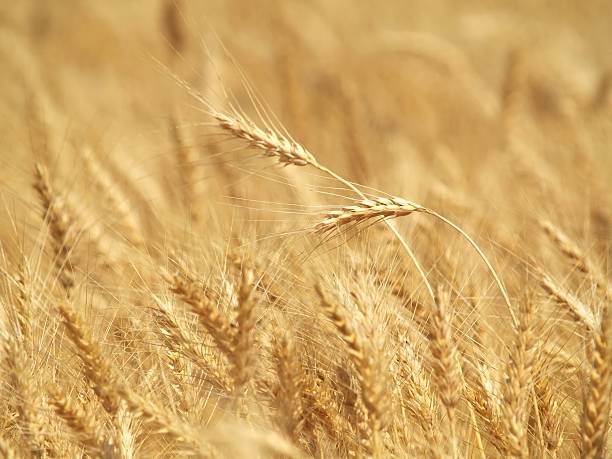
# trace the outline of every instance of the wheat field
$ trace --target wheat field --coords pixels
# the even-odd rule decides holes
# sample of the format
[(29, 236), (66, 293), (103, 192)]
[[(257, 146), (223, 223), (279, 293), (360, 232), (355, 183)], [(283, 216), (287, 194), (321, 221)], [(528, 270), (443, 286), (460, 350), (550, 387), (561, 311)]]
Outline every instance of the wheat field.
[(435, 0), (410, 2), (161, 0), (155, 1), (5, 0), (0, 2), (0, 452), (2, 458), (422, 458), (604, 458), (612, 455), (609, 425), (612, 382), (612, 56), (609, 45), (612, 4), (606, 1), (503, 2)]

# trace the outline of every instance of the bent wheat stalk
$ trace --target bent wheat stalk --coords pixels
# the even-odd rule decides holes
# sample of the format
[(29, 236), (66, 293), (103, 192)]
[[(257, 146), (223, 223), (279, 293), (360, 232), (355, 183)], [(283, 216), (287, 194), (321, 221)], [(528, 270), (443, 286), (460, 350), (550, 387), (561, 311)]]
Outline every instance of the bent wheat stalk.
[[(471, 237), (457, 225), (431, 209), (398, 197), (375, 197), (362, 200), (351, 206), (346, 206), (340, 209), (329, 212), (322, 221), (315, 226), (315, 231), (327, 231), (349, 223), (360, 223), (377, 218), (382, 218), (388, 224), (386, 219), (406, 216), (416, 212), (421, 212), (434, 216), (452, 228), (465, 238), (476, 251), (491, 273), (502, 294), (514, 323), (518, 323), (510, 302), (508, 295), (492, 265), (484, 253)], [(393, 226), (392, 230), (397, 231)]]
[[(311, 166), (325, 173), (345, 185), (363, 199), (367, 199), (365, 194), (349, 181), (345, 179), (317, 161), (313, 154), (306, 148), (294, 140), (289, 138), (270, 125), (269, 116), (262, 114), (258, 106), (258, 102), (248, 87), (249, 94), (265, 126), (265, 130), (260, 128), (251, 120), (233, 107), (230, 114), (218, 112), (207, 98), (196, 91), (185, 81), (172, 74), (173, 79), (191, 95), (205, 107), (205, 112), (215, 120), (215, 125), (230, 134), (235, 138), (246, 141), (249, 147), (262, 151), (267, 156), (277, 158), (282, 165)], [(435, 302), (435, 297), (433, 289), (416, 257), (404, 239), (390, 222), (385, 222), (411, 259), (424, 283), (433, 302)]]
[[(175, 76), (174, 79), (205, 107), (205, 112), (214, 119), (217, 127), (229, 133), (235, 138), (246, 141), (249, 147), (262, 151), (267, 156), (277, 158), (282, 165), (311, 166), (337, 180), (349, 188), (364, 200), (368, 200), (367, 196), (352, 183), (318, 162), (314, 155), (306, 148), (274, 127), (270, 117), (247, 85), (247, 90), (258, 114), (266, 129), (261, 128), (240, 111), (230, 105), (231, 113), (224, 113), (217, 111), (208, 99), (190, 87), (188, 83)], [(425, 212), (437, 218), (452, 228), (465, 238), (483, 260), (500, 290), (515, 325), (518, 324), (507, 293), (499, 277), (486, 256), (470, 236), (458, 226), (433, 210), (418, 206)], [(386, 224), (401, 244), (415, 265), (426, 286), (432, 301), (436, 301), (433, 289), (413, 252), (395, 227), (389, 222), (385, 220)]]
[[(308, 151), (305, 147), (293, 140), (289, 139), (276, 130), (268, 126), (265, 131), (258, 127), (252, 121), (237, 113), (232, 116), (218, 112), (201, 96), (196, 94), (197, 98), (208, 107), (209, 113), (217, 122), (219, 127), (237, 138), (247, 141), (249, 147), (263, 151), (266, 156), (277, 158), (282, 165), (311, 166), (325, 173), (345, 185), (363, 199), (367, 199), (366, 195), (353, 184), (317, 161), (313, 154)], [(413, 252), (394, 226), (389, 222), (385, 222), (413, 262), (426, 287), (431, 298), (435, 301), (434, 293), (424, 271)]]

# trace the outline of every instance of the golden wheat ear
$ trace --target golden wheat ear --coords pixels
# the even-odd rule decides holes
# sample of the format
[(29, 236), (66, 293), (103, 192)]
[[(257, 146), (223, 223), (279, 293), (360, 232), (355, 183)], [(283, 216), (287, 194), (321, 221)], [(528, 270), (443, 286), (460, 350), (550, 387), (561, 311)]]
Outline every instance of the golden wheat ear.
[(357, 225), (364, 222), (375, 219), (381, 219), (396, 218), (409, 215), (415, 212), (423, 211), (426, 209), (419, 205), (398, 197), (373, 197), (370, 199), (364, 199), (359, 201), (353, 205), (343, 207), (338, 210), (331, 211), (315, 226), (315, 230), (319, 232), (326, 232), (342, 226), (353, 224)]
[(379, 458), (385, 448), (381, 442), (381, 437), (388, 420), (387, 415), (388, 399), (386, 379), (384, 372), (377, 371), (374, 365), (375, 357), (370, 346), (364, 347), (363, 340), (355, 330), (338, 304), (330, 299), (321, 286), (317, 284), (315, 288), (320, 300), (322, 310), (333, 324), (346, 345), (346, 349), (356, 370), (358, 379), (361, 385), (361, 399), (367, 412), (367, 422), (369, 426), (371, 438), (364, 438), (370, 453)]
[(185, 272), (179, 272), (172, 274), (166, 271), (162, 271), (162, 276), (169, 286), (171, 291), (185, 303), (189, 306), (192, 312), (197, 316), (200, 323), (211, 335), (219, 349), (230, 359), (233, 354), (234, 349), (233, 342), (235, 332), (230, 323), (228, 318), (205, 294), (197, 283)]
[(70, 296), (75, 284), (74, 273), (71, 255), (76, 242), (76, 238), (73, 218), (69, 214), (64, 200), (54, 190), (51, 184), (47, 168), (40, 163), (36, 163), (34, 169), (34, 176), (35, 180), (33, 186), (39, 197), (43, 208), (42, 217), (47, 223), (55, 256), (54, 261), (59, 281), (67, 296)]
[(57, 454), (46, 432), (47, 423), (44, 416), (44, 409), (43, 400), (40, 395), (35, 384), (31, 382), (32, 363), (20, 343), (14, 338), (9, 337), (4, 340), (3, 347), (3, 365), (9, 386), (15, 396), (13, 403), (17, 416), (14, 422), (21, 436), (31, 455), (42, 456), (49, 454)]
[(515, 343), (510, 353), (506, 371), (507, 377), (504, 394), (503, 417), (503, 422), (506, 429), (507, 447), (506, 453), (512, 457), (529, 457), (528, 435), (527, 428), (527, 416), (531, 390), (533, 367), (535, 355), (534, 326), (534, 305), (531, 299), (525, 299), (520, 304), (519, 326), (515, 328)]
[(452, 334), (450, 314), (450, 294), (440, 286), (438, 289), (436, 305), (432, 318), (432, 322), (428, 336), (430, 349), (432, 356), (433, 380), (441, 400), (446, 410), (448, 417), (449, 431), (451, 436), (450, 441), (452, 447), (453, 457), (458, 457), (458, 450), (455, 412), (463, 391), (463, 385), (459, 357), (459, 353)]
[(606, 440), (610, 418), (610, 410), (612, 383), (611, 373), (612, 369), (612, 353), (610, 347), (610, 336), (612, 316), (609, 306), (606, 306), (603, 312), (601, 325), (592, 338), (594, 342), (591, 360), (591, 366), (586, 388), (583, 397), (583, 409), (581, 425), (580, 450), (581, 458), (601, 458), (605, 457)]
[(99, 427), (83, 409), (82, 407), (70, 399), (64, 391), (58, 385), (50, 385), (47, 390), (49, 396), (49, 400), (57, 416), (59, 416), (79, 439), (83, 445), (88, 455), (92, 457), (100, 457), (108, 447), (108, 440), (103, 437), (100, 431)]
[(279, 423), (286, 434), (296, 444), (300, 445), (302, 432), (304, 428), (305, 418), (304, 407), (302, 401), (305, 381), (302, 367), (298, 357), (293, 338), (288, 333), (284, 333), (275, 343), (274, 349), (274, 353), (276, 361), (276, 371), (279, 381), (279, 385), (276, 398), (279, 414)]

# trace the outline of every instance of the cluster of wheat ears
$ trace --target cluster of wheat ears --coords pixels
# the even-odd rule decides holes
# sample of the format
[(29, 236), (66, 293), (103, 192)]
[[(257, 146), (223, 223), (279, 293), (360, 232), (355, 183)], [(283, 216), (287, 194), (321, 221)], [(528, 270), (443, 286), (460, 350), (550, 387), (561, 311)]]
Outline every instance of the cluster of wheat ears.
[[(165, 61), (148, 62), (189, 97), (196, 110), (188, 125), (171, 116), (167, 148), (150, 154), (164, 156), (169, 173), (152, 174), (142, 187), (126, 160), (114, 161), (96, 141), (80, 135), (61, 151), (52, 151), (49, 128), (33, 95), (28, 110), (29, 154), (23, 174), (30, 189), (20, 189), (28, 214), (9, 210), (1, 241), (0, 344), (0, 456), (8, 458), (257, 457), (453, 457), (607, 457), (612, 449), (608, 438), (612, 384), (612, 285), (608, 272), (612, 215), (604, 200), (583, 226), (598, 239), (570, 237), (583, 222), (567, 230), (553, 219), (584, 196), (565, 196), (559, 178), (574, 166), (539, 168), (531, 149), (546, 149), (556, 140), (536, 137), (524, 124), (568, 131), (580, 161), (597, 174), (594, 158), (606, 154), (605, 120), (610, 120), (610, 86), (605, 78), (590, 102), (561, 109), (536, 91), (551, 95), (530, 81), (523, 53), (511, 53), (495, 122), (501, 128), (499, 156), (514, 167), (502, 208), (491, 210), (458, 179), (456, 190), (433, 178), (419, 181), (429, 187), (416, 201), (377, 190), (394, 168), (411, 175), (410, 157), (366, 151), (356, 129), (368, 129), (351, 101), (359, 91), (334, 86), (343, 102), (344, 152), (319, 153), (294, 138), (255, 91), (227, 50), (218, 52), (240, 81), (231, 89), (211, 64), (207, 86), (200, 88)], [(184, 46), (175, 2), (168, 2), (163, 28), (174, 52)], [(458, 69), (457, 59), (447, 58), (423, 45), (417, 58)], [(303, 101), (292, 101), (293, 124), (299, 128), (308, 111)], [(610, 186), (589, 175), (595, 195), (609, 193)], [(215, 62), (214, 48), (215, 38), (206, 46), (207, 62)], [(338, 155), (357, 165), (346, 174)], [(151, 197), (152, 190), (167, 190), (167, 201)], [(475, 90), (476, 79), (465, 70), (466, 85)], [(2, 197), (8, 209), (16, 190)], [(527, 197), (521, 204), (519, 187)]]

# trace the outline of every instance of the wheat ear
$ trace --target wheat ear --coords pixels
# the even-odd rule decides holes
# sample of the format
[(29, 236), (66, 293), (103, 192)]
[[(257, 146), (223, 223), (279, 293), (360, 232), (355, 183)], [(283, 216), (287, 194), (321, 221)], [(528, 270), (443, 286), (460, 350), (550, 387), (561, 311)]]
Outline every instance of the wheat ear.
[(210, 299), (206, 297), (204, 293), (194, 280), (184, 273), (179, 273), (171, 274), (165, 271), (161, 274), (171, 288), (169, 289), (184, 302), (190, 306), (192, 312), (196, 314), (200, 322), (211, 335), (219, 349), (231, 360), (233, 353), (233, 339), (234, 333), (228, 319)]
[(29, 342), (31, 330), (31, 325), (30, 321), (31, 317), (31, 305), (29, 281), (30, 276), (27, 267), (25, 263), (20, 263), (18, 271), (13, 277), (13, 280), (17, 290), (14, 294), (14, 306), (18, 328), (22, 337), (25, 342)]
[(380, 434), (385, 426), (387, 400), (384, 374), (377, 372), (373, 365), (373, 359), (370, 349), (365, 349), (361, 339), (357, 334), (337, 304), (329, 299), (321, 287), (317, 285), (316, 290), (321, 302), (322, 309), (326, 315), (332, 322), (345, 343), (349, 356), (357, 371), (357, 376), (361, 386), (361, 398), (368, 414), (368, 423), (372, 432), (371, 443), (370, 447), (373, 454), (377, 455), (381, 454)]
[(564, 290), (551, 278), (547, 274), (542, 274), (540, 282), (543, 289), (556, 300), (557, 303), (566, 306), (568, 312), (572, 319), (584, 325), (588, 331), (593, 331), (598, 328), (597, 321), (592, 311), (588, 306), (568, 292)]
[(463, 385), (458, 351), (452, 335), (449, 315), (450, 297), (448, 291), (439, 287), (434, 313), (432, 317), (432, 323), (428, 338), (432, 357), (433, 377), (441, 401), (447, 412), (453, 452), (453, 457), (458, 457), (457, 444), (455, 410), (461, 396)]
[(102, 456), (108, 441), (102, 437), (98, 427), (88, 414), (78, 404), (74, 403), (67, 397), (65, 392), (58, 386), (52, 385), (46, 390), (49, 395), (49, 400), (55, 412), (78, 437), (89, 456), (94, 457)]
[(421, 206), (401, 198), (395, 197), (386, 198), (384, 197), (373, 197), (375, 198), (360, 200), (354, 205), (344, 207), (339, 210), (335, 210), (328, 213), (321, 222), (315, 226), (315, 230), (321, 232), (328, 231), (340, 226), (351, 224), (359, 224), (365, 221), (378, 218), (395, 218), (405, 216), (424, 210)]
[(571, 239), (559, 228), (549, 221), (545, 220), (541, 220), (540, 225), (546, 234), (564, 256), (570, 260), (579, 271), (590, 277), (594, 281), (596, 286), (602, 291), (607, 298), (612, 298), (612, 291), (605, 277), (601, 271)]
[(611, 380), (610, 323), (612, 318), (608, 306), (603, 312), (601, 326), (595, 334), (591, 368), (589, 378), (589, 384), (584, 394), (583, 405), (581, 442), (580, 450), (582, 458), (603, 458), (610, 412)]
[(266, 156), (273, 157), (277, 159), (282, 165), (290, 165), (303, 166), (312, 165), (317, 167), (318, 163), (315, 158), (305, 147), (294, 141), (289, 140), (283, 135), (272, 129), (262, 130), (251, 121), (237, 114), (231, 116), (212, 110), (211, 115), (217, 122), (220, 128), (230, 133), (232, 136), (246, 141), (250, 147), (263, 151)]
[(106, 412), (112, 416), (116, 414), (119, 407), (120, 399), (114, 387), (114, 381), (111, 364), (102, 355), (98, 346), (91, 338), (74, 309), (67, 302), (61, 302), (58, 308), (62, 321), (66, 328), (68, 336), (77, 348), (79, 356), (85, 366), (85, 374)]
[(142, 230), (137, 213), (131, 204), (130, 198), (124, 194), (109, 171), (104, 167), (91, 148), (86, 147), (81, 150), (84, 161), (85, 167), (97, 190), (105, 197), (113, 211), (116, 213), (124, 227), (127, 238), (131, 243), (137, 246), (141, 246), (145, 243), (142, 237)]
[(75, 241), (72, 222), (71, 218), (68, 214), (64, 200), (53, 190), (46, 167), (40, 163), (36, 163), (34, 171), (35, 180), (33, 186), (39, 196), (43, 209), (43, 217), (47, 222), (52, 241), (52, 245), (55, 255), (54, 261), (60, 283), (68, 297), (70, 295), (75, 283), (73, 269), (70, 257)]
[(299, 444), (300, 434), (304, 426), (304, 409), (302, 401), (302, 395), (304, 388), (304, 379), (303, 370), (296, 354), (295, 346), (291, 337), (284, 333), (278, 340), (274, 348), (276, 360), (276, 369), (279, 380), (279, 385), (277, 397), (280, 417), (280, 421), (286, 434), (297, 444)]
[(507, 370), (507, 381), (504, 396), (505, 403), (502, 408), (503, 414), (503, 420), (506, 430), (507, 446), (507, 454), (512, 457), (527, 458), (529, 454), (525, 421), (528, 397), (531, 392), (530, 384), (534, 356), (533, 339), (533, 304), (529, 298), (521, 302), (519, 325), (516, 330), (515, 345), (510, 354)]
[(194, 363), (204, 374), (208, 381), (219, 389), (229, 393), (233, 391), (233, 382), (218, 364), (214, 362), (211, 355), (205, 349), (204, 345), (200, 344), (201, 338), (196, 336), (186, 327), (177, 321), (172, 312), (170, 307), (158, 300), (153, 311), (158, 327), (157, 331), (163, 337), (163, 341), (168, 352), (178, 354), (186, 357)]
[(31, 377), (27, 371), (28, 360), (22, 349), (14, 338), (8, 337), (4, 344), (4, 365), (8, 374), (8, 379), (16, 396), (15, 405), (18, 415), (16, 423), (32, 455), (42, 457), (49, 452), (44, 429), (45, 424), (41, 408), (42, 401), (35, 387), (31, 382)]
[(237, 318), (238, 329), (233, 338), (233, 375), (235, 387), (237, 391), (241, 391), (250, 378), (253, 370), (253, 329), (255, 325), (254, 307), (255, 303), (253, 296), (254, 286), (254, 278), (253, 271), (249, 269), (244, 269), (242, 273), (242, 278), (238, 294), (238, 302), (239, 308)]

